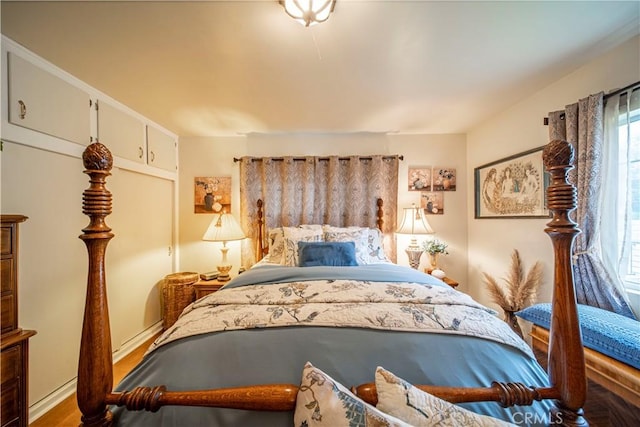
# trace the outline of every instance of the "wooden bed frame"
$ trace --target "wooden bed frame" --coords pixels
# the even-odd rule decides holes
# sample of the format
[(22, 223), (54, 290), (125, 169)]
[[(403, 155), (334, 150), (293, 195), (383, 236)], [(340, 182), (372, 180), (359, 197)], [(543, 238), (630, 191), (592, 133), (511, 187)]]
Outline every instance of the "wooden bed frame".
[[(83, 194), (83, 211), (91, 219), (80, 238), (86, 243), (88, 254), (88, 269), (87, 290), (78, 370), (77, 397), (83, 426), (109, 426), (113, 423), (109, 405), (125, 406), (129, 410), (142, 410), (155, 411), (166, 405), (202, 406), (274, 411), (294, 411), (298, 386), (291, 384), (269, 384), (244, 387), (194, 391), (168, 391), (165, 386), (140, 387), (124, 392), (113, 392), (112, 356), (105, 272), (105, 252), (109, 241), (114, 236), (104, 219), (111, 213), (112, 195), (106, 188), (106, 180), (114, 163), (109, 150), (99, 142), (87, 147), (83, 154), (84, 172), (90, 176), (90, 186)], [(566, 141), (554, 140), (546, 146), (543, 153), (544, 162), (552, 180), (547, 191), (547, 205), (553, 216), (545, 231), (551, 238), (555, 256), (554, 279), (548, 372), (551, 386), (547, 387), (532, 387), (519, 383), (492, 383), (491, 387), (469, 388), (419, 386), (426, 391), (454, 403), (485, 401), (498, 401), (504, 406), (529, 405), (535, 400), (554, 399), (554, 413), (549, 416), (549, 421), (568, 426), (588, 425), (582, 410), (586, 397), (585, 361), (579, 325), (571, 265), (571, 251), (574, 239), (579, 230), (568, 214), (576, 207), (576, 189), (567, 182), (567, 173), (573, 161), (573, 148)], [(375, 386), (371, 383), (354, 387), (354, 391), (366, 401), (374, 404), (377, 400)]]

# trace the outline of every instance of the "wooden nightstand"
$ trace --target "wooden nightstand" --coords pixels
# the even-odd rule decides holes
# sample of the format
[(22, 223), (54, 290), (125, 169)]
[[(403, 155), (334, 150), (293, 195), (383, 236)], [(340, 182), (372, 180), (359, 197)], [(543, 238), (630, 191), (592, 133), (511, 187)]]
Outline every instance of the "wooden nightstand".
[[(450, 278), (445, 276), (445, 277), (441, 279), (444, 282), (451, 287), (455, 289), (459, 284), (456, 280)], [(433, 269), (429, 267), (428, 267), (424, 269), (424, 271), (425, 273), (430, 274)]]
[(204, 296), (217, 291), (224, 285), (229, 281), (222, 282), (215, 279), (212, 280), (198, 280), (194, 285), (196, 299), (200, 299)]

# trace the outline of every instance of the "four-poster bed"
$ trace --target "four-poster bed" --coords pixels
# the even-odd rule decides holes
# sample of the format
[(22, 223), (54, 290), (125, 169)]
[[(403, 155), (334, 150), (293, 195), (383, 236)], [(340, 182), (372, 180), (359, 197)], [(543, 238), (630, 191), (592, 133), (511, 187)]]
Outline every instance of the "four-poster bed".
[[(565, 179), (574, 156), (571, 145), (563, 141), (552, 141), (544, 150), (544, 160), (551, 177), (547, 198), (553, 217), (545, 230), (552, 240), (555, 256), (553, 311), (548, 378), (526, 353), (526, 349), (516, 349), (496, 340), (480, 340), (474, 335), (414, 332), (388, 334), (384, 331), (344, 327), (332, 328), (308, 326), (293, 328), (267, 327), (259, 323), (248, 330), (217, 332), (229, 328), (228, 321), (219, 329), (208, 329), (196, 336), (173, 340), (173, 335), (191, 327), (191, 315), (197, 312), (221, 310), (223, 297), (246, 299), (244, 287), (252, 290), (259, 275), (272, 275), (269, 280), (255, 286), (256, 295), (263, 295), (273, 283), (288, 289), (289, 281), (281, 285), (280, 268), (261, 267), (244, 272), (231, 287), (196, 302), (176, 325), (158, 340), (159, 347), (149, 354), (131, 377), (120, 385), (123, 391), (113, 391), (111, 349), (106, 291), (105, 249), (113, 235), (104, 218), (111, 213), (111, 195), (105, 186), (112, 164), (110, 152), (101, 144), (91, 144), (82, 156), (91, 185), (83, 196), (83, 211), (91, 219), (80, 238), (86, 243), (89, 255), (87, 295), (78, 373), (78, 400), (84, 426), (139, 425), (132, 411), (159, 411), (159, 418), (147, 418), (139, 424), (158, 425), (172, 412), (178, 418), (185, 414), (177, 406), (216, 407), (196, 415), (202, 425), (210, 425), (219, 412), (229, 426), (237, 410), (261, 411), (261, 425), (283, 425), (283, 417), (271, 414), (290, 413), (295, 410), (300, 381), (295, 381), (303, 367), (298, 354), (310, 351), (316, 344), (326, 346), (312, 356), (341, 373), (340, 364), (345, 364), (344, 384), (354, 387), (354, 392), (364, 400), (375, 404), (377, 397), (375, 386), (366, 382), (373, 380), (375, 365), (402, 370), (415, 363), (417, 374), (434, 375), (433, 385), (419, 386), (423, 390), (454, 403), (466, 403), (470, 409), (487, 409), (507, 419), (514, 414), (492, 404), (482, 404), (477, 402), (499, 402), (500, 406), (533, 405), (539, 421), (567, 425), (587, 425), (582, 413), (586, 390), (583, 350), (578, 325), (570, 260), (571, 245), (578, 230), (568, 213), (575, 208), (576, 191)], [(490, 322), (495, 316), (486, 313), (463, 295), (421, 273), (388, 264), (377, 264), (361, 268), (368, 276), (355, 278), (349, 275), (360, 267), (341, 267), (349, 270), (346, 277), (325, 277), (323, 267), (294, 267), (318, 274), (305, 290), (320, 286), (308, 299), (333, 292), (334, 288), (321, 288), (336, 281), (353, 293), (361, 289), (369, 298), (383, 275), (388, 275), (375, 299), (395, 288), (403, 295), (434, 291), (423, 299), (444, 298), (447, 306), (460, 304), (465, 314), (451, 320), (456, 329), (468, 317)], [(166, 386), (161, 382), (136, 384), (145, 381), (163, 381), (166, 360), (174, 360), (173, 377), (191, 376), (213, 386)], [(241, 371), (255, 368), (244, 363), (248, 353), (256, 353), (269, 364), (271, 355), (281, 364), (261, 366), (234, 386), (229, 385)], [(456, 384), (458, 372), (477, 375), (483, 384)], [(208, 358), (203, 361), (193, 359), (197, 349), (210, 339), (218, 340), (215, 345), (206, 347)], [(213, 375), (200, 372), (201, 366), (221, 363), (226, 356), (223, 367)], [(331, 352), (350, 348), (346, 359), (331, 359)], [(246, 345), (233, 358), (220, 351)], [(486, 359), (475, 365), (471, 359), (486, 353)], [(456, 360), (460, 362), (451, 373), (446, 364)], [(443, 319), (449, 312), (440, 308), (429, 308), (437, 311)], [(284, 344), (295, 340), (299, 346), (289, 350)], [(441, 372), (431, 373), (424, 364), (434, 365)], [(439, 359), (447, 359), (454, 354), (460, 358), (440, 361), (434, 351), (442, 351)], [(438, 344), (424, 344), (426, 334)], [(316, 310), (306, 318), (322, 318)], [(280, 334), (283, 329), (291, 330), (284, 340)], [(266, 304), (273, 321), (273, 305)], [(500, 329), (503, 322), (499, 321), (490, 328)], [(301, 291), (294, 282), (292, 294)], [(110, 405), (127, 408), (114, 409), (114, 418)], [(179, 350), (184, 342), (189, 350)], [(473, 329), (473, 321), (464, 326)], [(213, 328), (208, 320), (205, 328)]]

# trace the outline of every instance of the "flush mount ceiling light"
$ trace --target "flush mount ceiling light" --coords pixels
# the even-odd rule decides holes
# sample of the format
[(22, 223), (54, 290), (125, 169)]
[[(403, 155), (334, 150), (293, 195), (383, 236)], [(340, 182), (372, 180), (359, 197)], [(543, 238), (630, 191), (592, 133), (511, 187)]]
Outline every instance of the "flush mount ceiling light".
[(312, 26), (318, 23), (325, 22), (333, 11), (335, 7), (336, 0), (279, 0), (279, 2), (284, 8), (287, 14), (306, 27)]

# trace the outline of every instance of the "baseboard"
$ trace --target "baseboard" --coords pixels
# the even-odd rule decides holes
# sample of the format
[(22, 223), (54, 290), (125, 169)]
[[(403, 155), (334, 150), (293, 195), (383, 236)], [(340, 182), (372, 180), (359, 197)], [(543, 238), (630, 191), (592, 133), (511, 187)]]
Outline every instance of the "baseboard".
[[(29, 422), (33, 422), (45, 414), (70, 396), (74, 394), (76, 390), (77, 380), (77, 376), (29, 407)], [(113, 352), (112, 358), (114, 364), (121, 360), (145, 342), (155, 335), (162, 331), (162, 321), (159, 321), (147, 329), (121, 345), (120, 348)]]

